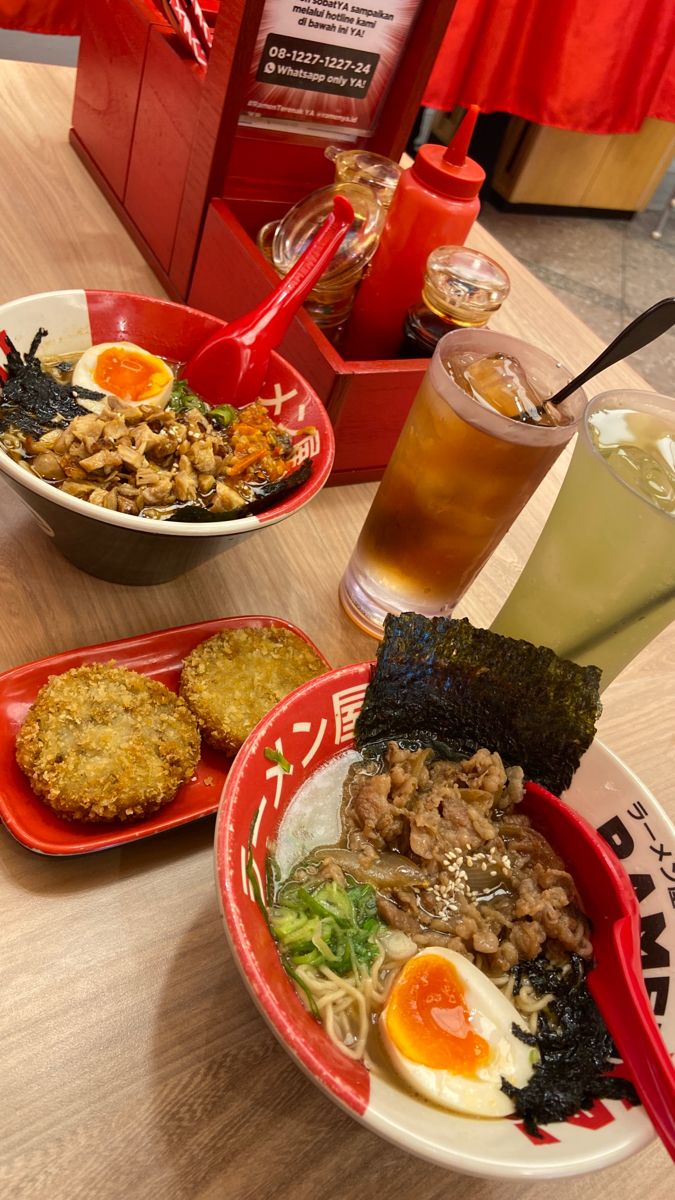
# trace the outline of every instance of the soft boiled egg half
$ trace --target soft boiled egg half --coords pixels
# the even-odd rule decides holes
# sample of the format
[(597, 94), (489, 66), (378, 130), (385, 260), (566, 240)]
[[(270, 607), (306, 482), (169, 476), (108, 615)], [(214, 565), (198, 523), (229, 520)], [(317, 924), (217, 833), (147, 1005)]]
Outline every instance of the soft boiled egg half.
[[(102, 393), (107, 397), (114, 396), (125, 404), (132, 405), (144, 403), (163, 409), (169, 401), (174, 380), (174, 373), (164, 361), (133, 343), (118, 342), (97, 344), (87, 349), (76, 363), (72, 377), (72, 383), (75, 388), (81, 387)], [(83, 397), (77, 400), (82, 407), (94, 412), (100, 411), (106, 401)]]
[(395, 1070), (415, 1092), (443, 1107), (467, 1114), (485, 1117), (505, 1117), (514, 1111), (512, 1102), (501, 1089), (502, 1077), (518, 1088), (525, 1087), (532, 1074), (531, 1048), (516, 1038), (511, 1030), (514, 1023), (527, 1028), (514, 1006), (487, 976), (462, 955), (445, 948), (435, 947), (421, 951), (408, 960), (397, 977), (379, 1021), (381, 1036)]

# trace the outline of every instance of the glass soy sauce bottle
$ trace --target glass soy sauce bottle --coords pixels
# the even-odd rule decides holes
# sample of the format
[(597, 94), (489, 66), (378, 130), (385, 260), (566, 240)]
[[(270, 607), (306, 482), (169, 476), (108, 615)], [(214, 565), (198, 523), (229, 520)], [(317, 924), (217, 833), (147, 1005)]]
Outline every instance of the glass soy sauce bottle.
[(431, 357), (440, 338), (455, 328), (482, 328), (500, 307), (510, 290), (510, 280), (504, 269), (487, 255), (465, 246), (442, 246), (432, 251), (427, 260), (424, 284), (420, 301), (409, 309), (403, 327), (403, 335), (398, 357), (407, 358)]

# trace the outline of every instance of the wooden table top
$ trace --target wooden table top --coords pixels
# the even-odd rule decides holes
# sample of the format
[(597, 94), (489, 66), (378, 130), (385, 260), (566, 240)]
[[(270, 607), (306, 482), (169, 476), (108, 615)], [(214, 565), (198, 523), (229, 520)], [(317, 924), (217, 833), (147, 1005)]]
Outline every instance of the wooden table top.
[[(32, 855), (0, 828), (0, 908), (2, 927), (0, 1194), (12, 1200), (229, 1200), (319, 1197), (325, 1200), (407, 1199), (535, 1200), (541, 1184), (480, 1181), (447, 1173), (388, 1146), (337, 1109), (302, 1075), (264, 1025), (240, 981), (221, 926), (213, 880), (213, 818), (208, 818), (173, 833), (96, 855), (60, 860)], [(74, 647), (228, 614), (267, 613), (284, 617), (304, 628), (335, 666), (372, 657), (375, 644), (351, 626), (338, 607), (337, 586), (374, 491), (374, 485), (326, 489), (307, 509), (174, 582), (153, 588), (120, 587), (84, 575), (60, 557), (4, 482), (0, 534), (0, 670)], [(71, 69), (1, 62), (3, 184), (0, 190), (2, 241), (1, 301), (50, 289), (86, 286), (162, 295), (160, 286), (66, 141), (75, 73)], [(672, 716), (675, 701), (675, 626), (657, 639), (606, 691), (599, 734), (674, 813), (675, 757)], [(513, 292), (494, 325), (538, 343), (579, 369), (601, 349), (599, 339), (481, 229), (470, 240), (503, 261), (513, 280)], [(456, 612), (487, 625), (511, 587), (552, 503), (564, 466), (559, 462)], [(637, 1196), (648, 1186), (651, 1200), (666, 1200), (668, 1157), (658, 1144), (635, 1159), (594, 1176), (554, 1184), (556, 1200), (598, 1199), (614, 1187), (621, 1197)], [(628, 366), (619, 365), (593, 390), (646, 385)]]

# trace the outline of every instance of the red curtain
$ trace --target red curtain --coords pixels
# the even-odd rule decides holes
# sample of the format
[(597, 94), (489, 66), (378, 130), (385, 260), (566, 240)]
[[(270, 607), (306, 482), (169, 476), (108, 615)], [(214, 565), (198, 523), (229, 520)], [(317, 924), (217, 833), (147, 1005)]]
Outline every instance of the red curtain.
[[(84, 0), (0, 0), (0, 29), (10, 29), (38, 33), (58, 35), (79, 35), (80, 31)], [(97, 0), (89, 0), (89, 3), (97, 3)]]
[(675, 0), (458, 0), (424, 95), (424, 105), (447, 111), (458, 105), (478, 104), (485, 112), (503, 111), (540, 124), (585, 132), (612, 133), (637, 131), (647, 116), (675, 122)]

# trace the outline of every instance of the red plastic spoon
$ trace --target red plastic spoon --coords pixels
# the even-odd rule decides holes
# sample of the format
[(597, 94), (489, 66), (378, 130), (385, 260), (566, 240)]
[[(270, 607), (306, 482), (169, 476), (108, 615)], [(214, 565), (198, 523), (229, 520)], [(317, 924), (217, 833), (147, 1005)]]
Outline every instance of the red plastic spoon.
[(230, 323), (225, 331), (212, 336), (187, 362), (181, 374), (191, 387), (210, 405), (215, 406), (225, 403), (241, 406), (257, 398), (265, 380), (271, 351), (279, 345), (293, 317), (322, 274), (341, 242), (354, 218), (352, 206), (342, 194), (334, 197), (333, 211), (325, 220), (313, 240), (281, 282), (261, 304), (251, 312)]
[(675, 1160), (675, 1070), (655, 1020), (644, 984), (641, 967), (639, 907), (627, 875), (605, 841), (587, 821), (563, 802), (536, 784), (528, 783), (522, 809), (559, 853), (573, 872), (585, 910), (591, 921), (595, 965), (588, 975), (588, 985), (652, 1123), (671, 1157)]

